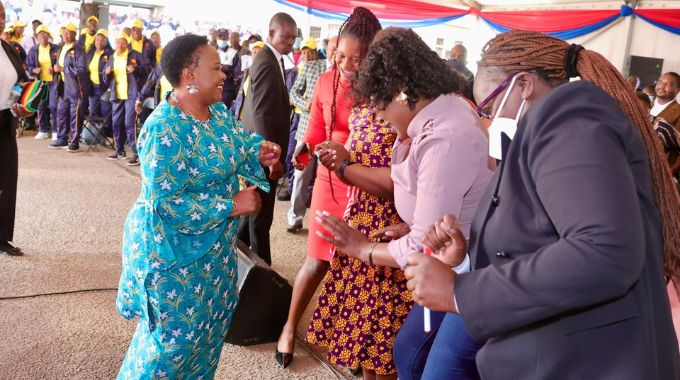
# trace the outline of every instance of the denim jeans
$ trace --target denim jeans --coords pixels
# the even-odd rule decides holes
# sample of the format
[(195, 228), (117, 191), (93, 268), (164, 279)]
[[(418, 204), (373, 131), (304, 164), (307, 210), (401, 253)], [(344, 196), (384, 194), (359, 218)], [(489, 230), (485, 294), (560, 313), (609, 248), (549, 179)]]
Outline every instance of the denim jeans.
[(458, 314), (435, 312), (431, 312), (431, 320), (432, 330), (429, 334), (423, 331), (423, 308), (415, 304), (396, 337), (394, 348), (394, 358), (400, 380), (440, 379), (473, 380), (480, 379), (476, 366), (475, 358), (478, 350), (482, 347), (483, 343), (476, 342), (466, 331), (461, 318)]

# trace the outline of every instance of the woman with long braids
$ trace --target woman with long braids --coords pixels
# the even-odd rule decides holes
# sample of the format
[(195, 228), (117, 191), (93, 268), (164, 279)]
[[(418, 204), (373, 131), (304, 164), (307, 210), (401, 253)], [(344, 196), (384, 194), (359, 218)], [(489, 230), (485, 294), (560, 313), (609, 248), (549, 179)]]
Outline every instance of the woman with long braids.
[[(394, 199), (395, 209), (408, 226), (398, 234), (392, 229), (390, 239), (378, 239), (388, 233), (367, 236), (351, 217), (346, 223), (327, 213), (315, 215), (330, 235), (322, 236), (338, 248), (338, 257), (348, 263), (343, 271), (332, 266), (319, 299), (308, 339), (315, 333), (317, 341), (329, 341), (329, 358), (335, 363), (344, 363), (356, 354), (364, 370), (375, 368), (375, 378), (396, 378), (396, 371), (402, 380), (419, 379), (478, 379), (474, 358), (481, 345), (467, 334), (459, 318), (446, 325), (442, 324), (445, 313), (431, 313), (431, 333), (423, 330), (423, 308), (416, 305), (406, 315), (408, 308), (394, 301), (408, 297), (402, 270), (409, 255), (422, 249), (423, 231), (447, 212), (460, 218), (464, 231), (469, 231), (473, 215), (492, 174), (488, 158), (488, 144), (479, 118), (472, 104), (460, 95), (464, 81), (411, 29), (388, 28), (377, 35), (361, 67), (353, 89), (358, 99), (368, 99), (399, 136), (392, 150), (391, 166), (382, 168), (346, 162), (343, 147), (333, 146), (321, 152), (320, 159), (323, 166), (335, 168), (342, 178), (367, 192)], [(436, 337), (451, 342), (451, 347), (434, 366), (425, 363), (429, 348)], [(451, 262), (447, 256), (434, 255), (453, 270), (463, 270), (468, 266)], [(395, 339), (404, 334), (409, 342), (409, 349), (397, 351)], [(378, 210), (359, 207), (358, 218)], [(380, 228), (374, 224), (368, 228)]]
[[(349, 123), (353, 105), (351, 86), (359, 66), (374, 36), (381, 28), (378, 20), (367, 8), (357, 7), (341, 27), (335, 57), (336, 69), (321, 75), (313, 94), (308, 128), (304, 140), (309, 147), (308, 151), (313, 152), (321, 145), (332, 143), (343, 145), (347, 141), (350, 131)], [(295, 331), (302, 315), (322, 279), (326, 274), (333, 255), (333, 246), (316, 235), (321, 226), (311, 218), (309, 225), (307, 257), (295, 280), (289, 315), (278, 342), (276, 361), (285, 369), (293, 359)], [(325, 210), (341, 218), (348, 204), (347, 186), (339, 180), (335, 172), (319, 168), (312, 196), (311, 209), (312, 214), (317, 210)], [(352, 115), (352, 122), (360, 122), (362, 118)]]
[[(468, 244), (461, 233), (455, 217), (447, 215), (428, 229), (424, 244), (463, 260), (467, 251), (473, 263), (471, 272), (457, 275), (434, 259), (418, 254), (409, 256), (406, 274), (417, 304), (447, 313), (445, 320), (459, 315), (473, 338), (487, 341), (476, 357), (482, 379), (680, 379), (678, 344), (671, 319), (664, 274), (680, 284), (680, 201), (670, 178), (669, 168), (646, 111), (615, 67), (597, 53), (538, 32), (512, 31), (494, 37), (483, 50), (474, 90), (481, 114), (494, 115), (490, 133), (503, 130), (505, 134), (489, 140), (499, 142), (502, 161), (477, 211)], [(427, 362), (447, 349), (448, 341), (436, 340)], [(580, 77), (581, 81), (569, 82), (571, 77)]]

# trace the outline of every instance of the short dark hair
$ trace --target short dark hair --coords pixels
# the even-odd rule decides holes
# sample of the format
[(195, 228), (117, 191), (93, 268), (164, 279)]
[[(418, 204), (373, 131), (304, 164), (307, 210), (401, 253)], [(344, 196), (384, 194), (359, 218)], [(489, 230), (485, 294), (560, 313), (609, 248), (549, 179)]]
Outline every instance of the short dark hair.
[(286, 13), (281, 12), (274, 15), (271, 19), (269, 25), (269, 30), (275, 29), (284, 25), (293, 25), (298, 26), (293, 18), (293, 17)]
[(262, 37), (258, 34), (253, 34), (248, 37), (248, 42), (250, 43), (255, 42), (262, 41)]
[(175, 38), (168, 43), (165, 47), (161, 59), (161, 65), (163, 73), (172, 86), (176, 87), (180, 82), (181, 73), (184, 68), (191, 67), (195, 67), (198, 63), (198, 57), (195, 51), (200, 47), (209, 43), (206, 37), (192, 34), (186, 34)]
[(378, 33), (359, 69), (353, 87), (353, 91), (357, 102), (368, 100), (379, 107), (383, 107), (392, 102), (395, 96), (402, 92), (407, 95), (409, 107), (413, 108), (420, 99), (433, 99), (443, 94), (460, 93), (464, 87), (464, 80), (420, 38), (413, 30), (409, 29), (390, 27)]
[(676, 83), (676, 87), (680, 87), (680, 76), (678, 73), (674, 72), (666, 72), (668, 73), (664, 73), (662, 76), (668, 75), (674, 78), (674, 79)]

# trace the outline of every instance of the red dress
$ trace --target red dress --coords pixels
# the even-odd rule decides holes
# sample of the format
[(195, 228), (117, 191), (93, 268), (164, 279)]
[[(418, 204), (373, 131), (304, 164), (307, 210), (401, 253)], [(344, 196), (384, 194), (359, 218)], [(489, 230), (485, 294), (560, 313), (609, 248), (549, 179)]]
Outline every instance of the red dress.
[[(326, 211), (342, 219), (348, 201), (347, 190), (347, 185), (340, 181), (334, 172), (330, 172), (330, 182), (329, 178), (329, 170), (319, 164), (313, 191), (310, 211), (307, 255), (325, 261), (330, 261), (333, 256), (334, 247), (330, 244), (316, 235), (317, 230), (327, 234), (323, 228), (315, 221), (316, 210)], [(331, 122), (331, 109), (333, 98), (333, 82), (334, 70), (321, 75), (314, 90), (308, 126), (304, 139), (310, 146), (313, 152), (316, 145), (327, 140)], [(352, 109), (353, 101), (351, 97), (351, 83), (340, 81), (336, 96), (336, 120), (330, 140), (339, 144), (344, 145), (349, 135), (348, 121)]]

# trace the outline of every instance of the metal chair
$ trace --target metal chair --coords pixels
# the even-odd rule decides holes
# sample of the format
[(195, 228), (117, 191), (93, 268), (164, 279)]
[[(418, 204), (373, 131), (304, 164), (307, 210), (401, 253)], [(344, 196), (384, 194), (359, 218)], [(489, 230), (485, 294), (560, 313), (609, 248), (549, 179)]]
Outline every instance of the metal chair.
[[(96, 151), (95, 145), (100, 145), (114, 150), (114, 141), (104, 133), (106, 120), (112, 117), (112, 110), (109, 114), (103, 117), (95, 116), (86, 116), (83, 123), (83, 132), (87, 131), (92, 138), (90, 139), (83, 139), (88, 148), (86, 152), (90, 152), (92, 150)], [(110, 90), (106, 90), (99, 99), (103, 102), (110, 102)]]

